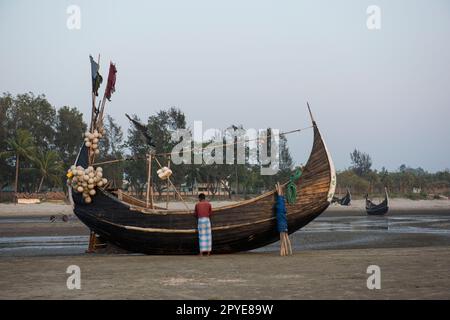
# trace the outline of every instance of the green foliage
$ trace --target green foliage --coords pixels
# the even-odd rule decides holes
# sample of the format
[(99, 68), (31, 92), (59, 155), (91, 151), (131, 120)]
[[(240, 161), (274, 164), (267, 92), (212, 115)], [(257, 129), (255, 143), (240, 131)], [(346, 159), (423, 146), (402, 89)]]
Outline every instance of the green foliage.
[[(0, 157), (5, 158), (10, 158), (14, 157), (14, 165), (18, 174), (20, 167), (20, 159), (22, 159), (22, 162), (26, 160), (31, 160), (35, 153), (36, 149), (31, 134), (26, 130), (18, 129), (14, 136), (7, 138), (6, 141), (7, 150), (1, 151), (0, 153)], [(18, 183), (18, 178), (19, 177), (15, 176), (15, 190), (17, 193), (20, 189)]]
[(75, 108), (63, 107), (57, 111), (46, 99), (44, 95), (36, 96), (32, 93), (19, 94), (15, 96), (5, 92), (0, 98), (0, 187), (15, 186), (15, 167), (19, 164), (18, 191), (34, 192), (42, 189), (55, 187), (62, 188), (65, 184), (64, 174), (66, 167), (73, 163), (82, 142), (81, 138), (86, 126), (82, 120), (82, 114)]
[[(104, 124), (105, 134), (99, 143), (100, 155), (96, 158), (96, 162), (100, 162), (114, 160), (123, 158), (125, 154), (125, 144), (123, 140), (123, 133), (122, 129), (111, 116), (107, 115)], [(121, 189), (123, 180), (125, 164), (122, 162), (117, 162), (102, 166), (104, 176), (108, 178), (113, 187)]]
[(55, 134), (55, 138), (54, 143), (59, 154), (64, 163), (69, 164), (73, 164), (77, 156), (80, 147), (82, 143), (83, 134), (86, 130), (87, 126), (83, 121), (82, 114), (78, 109), (65, 106), (58, 110), (56, 119)]
[(350, 155), (353, 170), (358, 176), (362, 176), (369, 173), (372, 165), (372, 161), (370, 156), (367, 154), (355, 149)]
[(28, 130), (32, 136), (36, 147), (43, 149), (49, 149), (54, 147), (55, 130), (54, 125), (56, 121), (56, 111), (45, 98), (45, 95), (40, 95), (36, 96), (32, 93), (18, 94), (15, 98), (10, 97), (12, 103), (7, 116), (9, 120), (8, 126), (9, 132), (21, 129)]
[[(409, 192), (404, 195), (407, 199), (414, 200), (422, 200), (427, 199), (427, 194), (423, 192), (417, 193), (416, 193)], [(434, 197), (437, 198), (439, 197)]]
[(346, 170), (342, 172), (338, 172), (337, 177), (338, 187), (345, 188), (350, 188), (354, 192), (363, 193), (367, 193), (369, 188), (370, 182), (365, 179), (359, 176), (352, 170)]
[(37, 191), (40, 192), (42, 188), (44, 180), (50, 183), (50, 185), (62, 185), (63, 181), (64, 166), (57, 152), (53, 150), (42, 150), (34, 153), (31, 157), (32, 160), (38, 170), (41, 177)]
[(376, 194), (382, 194), (384, 191), (384, 187), (387, 187), (392, 196), (402, 196), (411, 199), (423, 199), (427, 198), (427, 194), (441, 194), (446, 195), (450, 193), (450, 173), (448, 170), (434, 173), (429, 173), (421, 168), (412, 168), (402, 165), (396, 172), (389, 172), (384, 168), (380, 171), (371, 171), (360, 177), (354, 172), (353, 168), (339, 172), (337, 175), (337, 183), (338, 189), (342, 190), (349, 187), (353, 194), (363, 195), (367, 193)]

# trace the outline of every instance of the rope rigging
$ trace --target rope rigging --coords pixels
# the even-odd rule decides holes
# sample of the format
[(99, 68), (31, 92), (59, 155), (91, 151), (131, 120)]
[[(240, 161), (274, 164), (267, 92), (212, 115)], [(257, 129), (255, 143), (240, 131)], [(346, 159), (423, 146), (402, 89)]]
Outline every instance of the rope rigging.
[(295, 204), (297, 196), (297, 190), (296, 183), (300, 178), (302, 174), (302, 172), (298, 167), (295, 172), (291, 175), (288, 183), (286, 187), (286, 199), (289, 204)]
[[(238, 141), (232, 143), (216, 145), (209, 145), (205, 147), (196, 148), (194, 147), (182, 152), (198, 152), (212, 148), (223, 147), (234, 145), (241, 143), (245, 143), (253, 141), (257, 141), (261, 139), (256, 138), (255, 139), (251, 139), (243, 141), (244, 142)], [(95, 166), (114, 163), (125, 161), (129, 161), (146, 160), (146, 158), (142, 157), (135, 157), (131, 158), (125, 158), (106, 161), (94, 163), (91, 165)], [(313, 128), (313, 126), (310, 126), (302, 128), (293, 130), (280, 133), (280, 135), (286, 135), (302, 131)], [(166, 156), (166, 157), (177, 154), (177, 152), (169, 152), (167, 153), (155, 153), (154, 156)]]

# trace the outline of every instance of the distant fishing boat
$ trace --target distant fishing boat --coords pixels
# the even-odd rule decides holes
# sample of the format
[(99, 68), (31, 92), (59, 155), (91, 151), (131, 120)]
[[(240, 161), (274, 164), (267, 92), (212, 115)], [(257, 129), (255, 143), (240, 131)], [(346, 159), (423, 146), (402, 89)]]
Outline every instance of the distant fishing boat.
[(388, 197), (387, 188), (385, 188), (385, 198), (381, 203), (377, 204), (373, 203), (368, 197), (368, 194), (366, 194), (366, 211), (368, 215), (383, 215), (387, 213), (389, 209), (389, 201)]
[(343, 198), (340, 198), (336, 196), (333, 197), (332, 203), (337, 203), (343, 206), (349, 206), (351, 203), (351, 194), (348, 188), (347, 187), (346, 194)]

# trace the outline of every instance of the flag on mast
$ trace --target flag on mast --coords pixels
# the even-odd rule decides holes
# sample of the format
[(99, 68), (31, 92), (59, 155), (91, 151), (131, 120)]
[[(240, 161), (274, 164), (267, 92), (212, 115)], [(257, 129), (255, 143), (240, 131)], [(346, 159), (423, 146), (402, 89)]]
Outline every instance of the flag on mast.
[(107, 85), (105, 92), (105, 95), (108, 100), (111, 101), (111, 96), (115, 91), (116, 76), (117, 70), (115, 64), (114, 65), (111, 61), (110, 64), (109, 72), (108, 76)]
[(95, 95), (98, 96), (98, 90), (103, 80), (102, 76), (99, 73), (99, 65), (98, 63), (94, 61), (93, 57), (90, 55), (91, 68), (92, 82), (92, 90)]

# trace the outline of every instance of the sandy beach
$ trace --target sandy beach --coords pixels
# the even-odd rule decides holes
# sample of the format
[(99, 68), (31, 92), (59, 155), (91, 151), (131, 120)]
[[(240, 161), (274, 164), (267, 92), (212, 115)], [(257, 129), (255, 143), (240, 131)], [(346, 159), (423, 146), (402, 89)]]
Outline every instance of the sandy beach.
[[(250, 252), (228, 255), (214, 255), (208, 258), (193, 256), (161, 256), (97, 254), (84, 254), (87, 244), (88, 229), (74, 216), (70, 205), (50, 203), (27, 205), (0, 204), (0, 299), (286, 299), (450, 299), (450, 279), (448, 275), (450, 263), (450, 201), (442, 200), (415, 201), (402, 199), (392, 199), (390, 213), (385, 217), (369, 217), (365, 214), (363, 201), (355, 200), (350, 207), (332, 206), (313, 222), (291, 236), (294, 250), (294, 256), (282, 258), (278, 256), (278, 243)], [(69, 265), (80, 266), (82, 286), (80, 290), (69, 290), (66, 286), (67, 277), (66, 270)], [(381, 269), (381, 290), (369, 290), (366, 285), (368, 275), (366, 271), (369, 265), (378, 265)], [(62, 220), (63, 215), (69, 216), (68, 223)], [(56, 216), (56, 221), (50, 222), (50, 215)], [(181, 205), (175, 202), (172, 207)]]
[[(213, 256), (201, 258), (196, 256), (131, 256), (127, 255), (111, 256), (86, 255), (82, 256), (52, 257), (0, 258), (0, 299), (450, 299), (450, 279), (448, 275), (450, 263), (450, 247), (432, 248), (341, 250), (312, 251), (297, 253), (290, 257), (280, 257), (275, 253), (249, 253)], [(66, 286), (67, 277), (66, 270), (69, 265), (79, 265), (81, 272), (81, 290), (69, 290)], [(367, 267), (374, 264), (381, 267), (381, 290), (371, 290), (367, 288)]]

